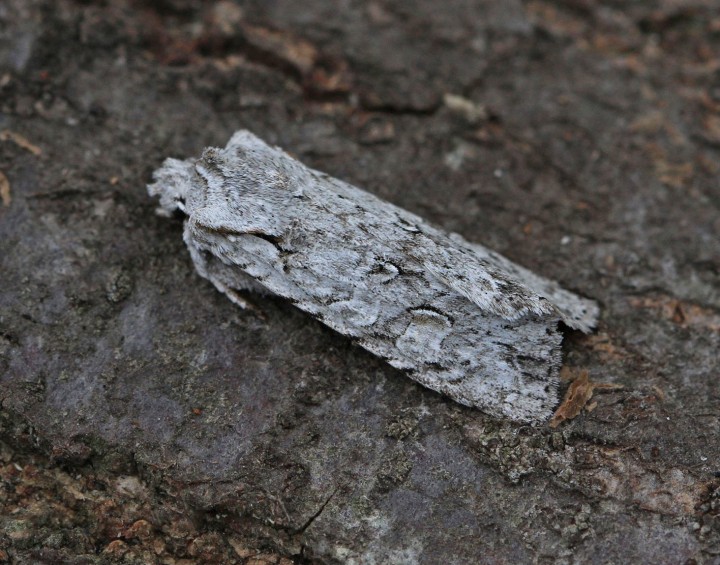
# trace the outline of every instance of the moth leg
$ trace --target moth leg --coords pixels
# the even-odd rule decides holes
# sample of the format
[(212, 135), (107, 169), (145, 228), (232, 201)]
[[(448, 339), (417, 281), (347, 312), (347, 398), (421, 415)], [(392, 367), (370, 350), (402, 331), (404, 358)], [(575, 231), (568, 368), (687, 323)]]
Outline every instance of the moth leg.
[(240, 291), (247, 291), (262, 294), (268, 294), (268, 291), (250, 276), (223, 263), (209, 253), (205, 253), (194, 245), (188, 245), (189, 250), (197, 272), (204, 278), (210, 280), (217, 289), (224, 294), (235, 304), (245, 310), (253, 311), (260, 319), (267, 319), (260, 308), (242, 295)]

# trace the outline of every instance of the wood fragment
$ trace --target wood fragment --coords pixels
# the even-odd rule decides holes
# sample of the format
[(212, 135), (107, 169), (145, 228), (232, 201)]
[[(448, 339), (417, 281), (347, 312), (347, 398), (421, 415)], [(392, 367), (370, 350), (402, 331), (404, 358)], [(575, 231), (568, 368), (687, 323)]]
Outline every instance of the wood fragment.
[(10, 204), (12, 199), (11, 196), (11, 190), (10, 183), (6, 175), (0, 170), (0, 201), (2, 202), (3, 206), (8, 207)]
[(597, 406), (596, 402), (588, 404), (592, 397), (595, 390), (606, 390), (619, 389), (624, 388), (620, 385), (608, 383), (595, 383), (589, 380), (588, 372), (584, 369), (572, 383), (571, 383), (561, 404), (556, 411), (549, 423), (551, 428), (555, 428), (564, 421), (572, 419), (579, 415), (584, 408), (589, 412), (593, 411)]
[(26, 138), (20, 134), (17, 133), (10, 130), (0, 131), (0, 141), (10, 141), (14, 143), (18, 146), (28, 151), (37, 157), (42, 154), (42, 150), (36, 145), (32, 143)]
[(630, 299), (631, 307), (653, 310), (657, 312), (660, 316), (683, 328), (693, 328), (715, 332), (720, 331), (720, 316), (716, 309), (680, 300), (670, 295), (661, 295), (657, 296), (639, 297)]

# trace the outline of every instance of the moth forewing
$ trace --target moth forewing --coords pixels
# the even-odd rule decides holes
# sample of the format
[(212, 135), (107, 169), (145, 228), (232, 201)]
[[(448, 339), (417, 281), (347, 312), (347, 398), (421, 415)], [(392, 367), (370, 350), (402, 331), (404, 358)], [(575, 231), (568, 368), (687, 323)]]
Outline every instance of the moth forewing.
[(150, 194), (160, 196), (160, 207), (166, 215), (178, 209), (187, 214), (185, 240), (198, 271), (235, 302), (244, 305), (238, 291), (249, 290), (275, 293), (403, 371), (419, 383), (492, 415), (519, 421), (540, 421), (549, 417), (556, 403), (562, 334), (558, 330), (559, 321), (587, 332), (596, 322), (597, 305), (560, 288), (558, 284), (535, 274), (492, 251), (435, 227), (417, 216), (356, 187), (309, 168), (246, 131), (238, 131), (224, 149), (207, 149), (199, 160), (167, 160), (149, 187)]

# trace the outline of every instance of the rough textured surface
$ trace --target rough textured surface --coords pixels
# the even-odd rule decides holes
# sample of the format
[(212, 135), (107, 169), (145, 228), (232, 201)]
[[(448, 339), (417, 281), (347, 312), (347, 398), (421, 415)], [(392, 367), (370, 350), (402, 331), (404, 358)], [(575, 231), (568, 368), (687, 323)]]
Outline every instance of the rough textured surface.
[[(22, 135), (39, 154), (11, 135), (0, 140), (0, 170), (5, 175), (0, 210), (0, 393), (3, 438), (24, 458), (36, 450), (83, 480), (131, 475), (149, 494), (148, 509), (168, 504), (198, 528), (252, 547), (319, 562), (597, 562), (716, 563), (720, 558), (719, 493), (720, 205), (720, 22), (713, 2), (660, 0), (594, 3), (573, 0), (509, 2), (428, 0), (331, 3), (309, 0), (301, 12), (288, 0), (246, 2), (134, 1), (7, 0), (0, 5), (0, 129)], [(498, 422), (427, 391), (280, 300), (259, 298), (256, 312), (240, 312), (193, 272), (177, 225), (155, 216), (143, 187), (166, 155), (195, 155), (204, 146), (221, 144), (238, 128), (248, 128), (319, 169), (358, 185), (602, 303), (598, 334), (566, 340), (566, 365), (588, 370), (590, 379), (626, 387), (594, 396), (597, 406), (554, 430)], [(2, 518), (0, 551), (32, 563), (56, 538), (18, 535), (23, 526)], [(100, 559), (85, 543), (72, 543), (78, 563)], [(100, 550), (116, 539), (117, 532), (92, 530)], [(64, 526), (46, 509), (43, 526), (61, 532)], [(167, 519), (151, 512), (143, 519), (161, 531)], [(177, 558), (193, 556), (178, 543)], [(3, 480), (3, 490), (21, 485)]]
[(206, 148), (200, 158), (168, 159), (153, 175), (155, 182), (147, 187), (151, 196), (159, 196), (159, 213), (167, 217), (180, 210), (186, 217), (183, 237), (198, 272), (235, 303), (245, 308), (244, 290), (277, 295), (429, 388), (493, 416), (518, 422), (539, 423), (547, 420), (556, 406), (562, 335), (558, 324), (588, 331), (597, 324), (598, 305), (560, 288), (556, 282), (537, 276), (487, 248), (432, 226), (420, 217), (349, 184), (301, 164), (279, 148), (272, 148), (250, 132), (242, 129), (234, 134), (225, 148)]

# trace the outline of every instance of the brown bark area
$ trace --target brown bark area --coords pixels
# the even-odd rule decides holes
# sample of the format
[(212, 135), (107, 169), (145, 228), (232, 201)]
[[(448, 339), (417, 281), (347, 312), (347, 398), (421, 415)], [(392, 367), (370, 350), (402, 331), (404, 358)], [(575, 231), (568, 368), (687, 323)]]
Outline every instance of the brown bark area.
[[(107, 2), (8, 0), (0, 5), (0, 435), (0, 558), (27, 562), (180, 561), (251, 562), (472, 563), (716, 563), (720, 557), (720, 442), (718, 366), (720, 343), (720, 20), (715, 2), (662, 0), (634, 2), (433, 0), (349, 2), (126, 0)], [(602, 303), (601, 323), (594, 335), (571, 334), (565, 343), (566, 367), (596, 383), (623, 385), (592, 397), (593, 406), (555, 428), (519, 426), (495, 420), (424, 389), (278, 299), (253, 297), (256, 312), (237, 309), (193, 272), (177, 223), (157, 218), (144, 187), (164, 157), (196, 155), (206, 145), (222, 145), (241, 127), (281, 146), (312, 166), (369, 190)]]

